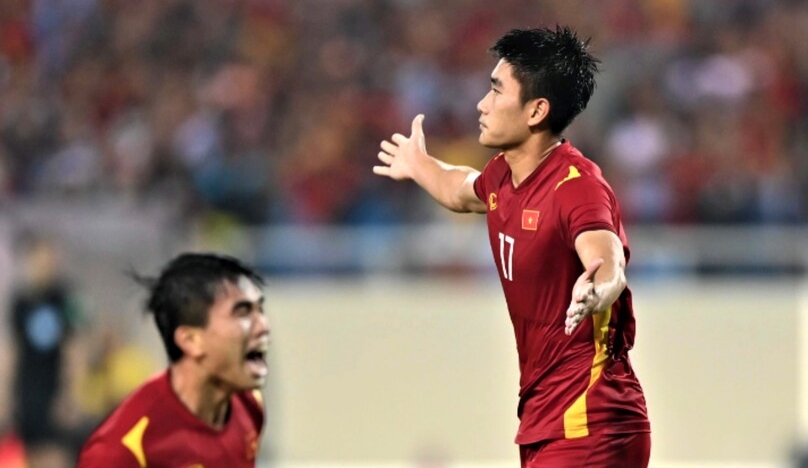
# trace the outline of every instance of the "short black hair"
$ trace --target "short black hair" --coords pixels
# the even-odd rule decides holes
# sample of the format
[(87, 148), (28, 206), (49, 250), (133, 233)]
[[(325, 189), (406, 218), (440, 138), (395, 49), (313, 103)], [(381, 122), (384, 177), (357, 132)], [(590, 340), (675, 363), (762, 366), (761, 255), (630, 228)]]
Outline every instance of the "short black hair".
[(154, 315), (155, 322), (167, 352), (170, 362), (175, 362), (181, 358), (183, 353), (174, 340), (174, 332), (181, 325), (205, 327), (209, 319), (209, 310), (221, 288), (227, 283), (237, 284), (241, 277), (246, 277), (260, 287), (264, 285), (264, 280), (256, 270), (233, 257), (214, 253), (183, 253), (172, 260), (164, 267), (157, 278), (148, 278), (132, 273), (134, 279), (149, 290), (149, 297), (146, 303), (146, 311)]
[(588, 52), (589, 40), (583, 41), (578, 38), (577, 33), (568, 27), (556, 26), (555, 30), (547, 28), (527, 29), (513, 29), (500, 38), (489, 50), (496, 57), (504, 60), (512, 66), (515, 79), (521, 86), (521, 100), (523, 105), (532, 99), (545, 98), (550, 102), (550, 112), (548, 116), (548, 125), (551, 132), (559, 135), (587, 105), (596, 85), (594, 76), (598, 71), (599, 60)]

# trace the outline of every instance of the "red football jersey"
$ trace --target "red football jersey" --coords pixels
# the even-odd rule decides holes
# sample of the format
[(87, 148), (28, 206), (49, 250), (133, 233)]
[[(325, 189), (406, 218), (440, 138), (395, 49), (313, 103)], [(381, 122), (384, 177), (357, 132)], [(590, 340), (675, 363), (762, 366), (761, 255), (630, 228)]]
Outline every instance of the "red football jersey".
[(165, 371), (148, 381), (125, 400), (93, 433), (83, 446), (78, 463), (79, 468), (111, 467), (122, 468), (157, 468), (162, 467), (181, 468), (254, 467), (264, 416), (259, 392), (241, 392), (231, 397), (230, 412), (225, 427), (220, 430), (211, 427), (200, 420), (185, 407), (171, 388), (169, 371)]
[(605, 229), (616, 233), (622, 242), (628, 262), (629, 250), (616, 197), (596, 165), (565, 141), (517, 188), (513, 186), (510, 169), (501, 153), (490, 161), (473, 185), (477, 196), (487, 204), (487, 221), (491, 246), (515, 333), (521, 375), (518, 414), (520, 422), (516, 443), (527, 444), (552, 439), (581, 437), (589, 434), (651, 432), (643, 392), (630, 364), (628, 352), (633, 346), (635, 325), (630, 290), (626, 288), (611, 308), (582, 322), (571, 337), (564, 334), (565, 321), (574, 283), (584, 270), (574, 247), (575, 237), (584, 231)]

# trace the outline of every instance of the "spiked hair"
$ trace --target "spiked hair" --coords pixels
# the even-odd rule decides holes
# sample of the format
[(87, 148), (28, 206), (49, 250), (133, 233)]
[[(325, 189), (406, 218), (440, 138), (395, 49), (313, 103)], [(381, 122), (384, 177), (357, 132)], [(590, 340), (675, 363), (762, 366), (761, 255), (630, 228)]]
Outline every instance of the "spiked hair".
[(556, 26), (555, 30), (547, 28), (533, 29), (513, 29), (503, 36), (491, 47), (490, 52), (496, 57), (504, 60), (512, 66), (514, 77), (521, 87), (520, 97), (523, 105), (532, 99), (545, 98), (550, 104), (550, 111), (548, 117), (548, 125), (551, 132), (559, 134), (585, 109), (594, 91), (596, 85), (594, 76), (599, 70), (597, 65), (601, 62), (588, 52), (589, 40), (581, 41), (573, 30), (567, 27)]

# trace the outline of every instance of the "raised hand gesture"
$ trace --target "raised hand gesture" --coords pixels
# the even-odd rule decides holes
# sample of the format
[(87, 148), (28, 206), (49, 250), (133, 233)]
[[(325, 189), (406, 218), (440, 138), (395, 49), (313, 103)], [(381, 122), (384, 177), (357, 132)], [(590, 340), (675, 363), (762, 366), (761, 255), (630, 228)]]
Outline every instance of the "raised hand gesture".
[(376, 174), (389, 177), (396, 180), (412, 179), (415, 168), (417, 158), (426, 157), (425, 138), (422, 125), (424, 118), (424, 114), (419, 114), (412, 120), (411, 133), (409, 137), (396, 133), (391, 137), (391, 141), (385, 140), (381, 142), (381, 150), (378, 154), (379, 160), (385, 165), (374, 166), (372, 171)]

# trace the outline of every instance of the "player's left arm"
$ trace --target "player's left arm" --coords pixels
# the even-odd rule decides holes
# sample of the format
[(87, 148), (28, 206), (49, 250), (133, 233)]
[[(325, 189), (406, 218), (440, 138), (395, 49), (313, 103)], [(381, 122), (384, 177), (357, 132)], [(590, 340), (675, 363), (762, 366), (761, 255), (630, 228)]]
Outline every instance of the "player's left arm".
[(622, 243), (617, 235), (612, 231), (602, 229), (581, 232), (575, 239), (574, 243), (575, 249), (585, 269), (574, 285), (565, 323), (565, 333), (570, 336), (585, 317), (604, 310), (611, 306), (617, 299), (626, 286), (625, 268), (626, 262)]

